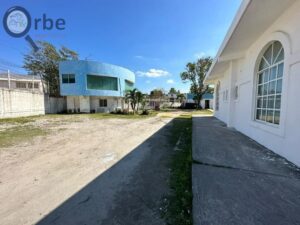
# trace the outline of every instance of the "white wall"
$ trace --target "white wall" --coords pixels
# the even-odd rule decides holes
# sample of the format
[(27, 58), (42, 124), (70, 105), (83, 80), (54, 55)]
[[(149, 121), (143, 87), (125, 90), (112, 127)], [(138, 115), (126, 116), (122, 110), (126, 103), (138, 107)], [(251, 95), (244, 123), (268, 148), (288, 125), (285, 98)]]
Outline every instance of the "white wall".
[(44, 98), (44, 94), (40, 93), (22, 90), (14, 89), (8, 90), (10, 89), (0, 89), (0, 118), (17, 117), (25, 116), (40, 115), (45, 114)]
[[(92, 96), (90, 102), (91, 100), (91, 109), (95, 110), (97, 112), (110, 112), (115, 111), (116, 108), (122, 108), (123, 104), (123, 102), (122, 104), (123, 99), (119, 97), (100, 97)], [(99, 104), (99, 100), (101, 99), (107, 99), (107, 107), (100, 107)]]
[(66, 111), (66, 98), (64, 97), (50, 97), (47, 95), (45, 95), (45, 112), (48, 114), (52, 114), (61, 113)]
[[(114, 97), (107, 97), (87, 96), (67, 96), (67, 110), (73, 112), (74, 112), (74, 108), (75, 109), (77, 113), (79, 108), (81, 112), (85, 112), (89, 113), (91, 110), (95, 110), (95, 112), (110, 112), (115, 111), (116, 108), (120, 108), (124, 107), (123, 99), (122, 98)], [(99, 100), (101, 99), (107, 99), (107, 107), (100, 107), (99, 104)]]
[(78, 112), (79, 109), (80, 111), (80, 105), (79, 96), (68, 96), (66, 97), (67, 101), (67, 111), (70, 112)]
[[(219, 110), (217, 111), (215, 111), (215, 116), (221, 120), (227, 123), (228, 122), (227, 118), (229, 114), (229, 109), (228, 100), (225, 99), (226, 90), (228, 93), (228, 99), (229, 97), (229, 78), (228, 80), (229, 74), (229, 70), (228, 68), (224, 74), (224, 78), (223, 76), (220, 80), (219, 78), (220, 83), (219, 98)], [(216, 96), (216, 94), (213, 95)]]
[[(230, 126), (234, 127), (260, 143), (298, 165), (300, 165), (300, 96), (299, 88), (300, 84), (300, 31), (299, 27), (300, 15), (300, 1), (297, 1), (280, 17), (274, 23), (247, 51), (245, 57), (231, 62), (229, 67), (220, 80), (220, 94), (219, 111), (215, 111), (215, 116), (225, 122)], [(261, 123), (254, 120), (255, 89), (256, 87), (256, 66), (258, 57), (264, 47), (273, 40), (279, 40), (283, 45), (285, 52), (285, 57), (282, 99), (280, 125), (276, 126)], [(223, 100), (223, 92), (228, 89), (231, 94), (229, 101)], [(233, 93), (236, 84), (239, 88), (239, 97), (235, 101)]]

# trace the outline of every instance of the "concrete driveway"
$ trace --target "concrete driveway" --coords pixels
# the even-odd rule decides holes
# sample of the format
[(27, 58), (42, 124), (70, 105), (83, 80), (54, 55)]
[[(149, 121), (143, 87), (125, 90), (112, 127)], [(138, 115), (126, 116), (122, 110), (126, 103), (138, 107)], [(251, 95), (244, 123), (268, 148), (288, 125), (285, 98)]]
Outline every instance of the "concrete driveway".
[(219, 224), (226, 225), (263, 225), (270, 224), (274, 225), (291, 224), (300, 224), (300, 173), (298, 168), (284, 159), (237, 131), (227, 128), (225, 124), (213, 117), (193, 117), (193, 158), (194, 162), (192, 168), (193, 198), (193, 215), (194, 225), (215, 225)]

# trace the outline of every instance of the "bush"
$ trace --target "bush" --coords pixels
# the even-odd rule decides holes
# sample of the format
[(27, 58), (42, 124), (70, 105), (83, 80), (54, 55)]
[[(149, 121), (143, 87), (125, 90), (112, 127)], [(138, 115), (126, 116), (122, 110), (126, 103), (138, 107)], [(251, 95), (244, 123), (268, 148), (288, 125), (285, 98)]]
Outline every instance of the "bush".
[(123, 114), (129, 114), (129, 113), (128, 109), (124, 109), (123, 112)]
[(141, 115), (149, 115), (151, 113), (146, 109), (143, 110)]
[(187, 103), (184, 105), (182, 105), (182, 108), (187, 109), (195, 109), (197, 105), (196, 103)]
[(124, 114), (124, 111), (122, 109), (118, 108), (117, 108), (115, 112), (117, 114)]

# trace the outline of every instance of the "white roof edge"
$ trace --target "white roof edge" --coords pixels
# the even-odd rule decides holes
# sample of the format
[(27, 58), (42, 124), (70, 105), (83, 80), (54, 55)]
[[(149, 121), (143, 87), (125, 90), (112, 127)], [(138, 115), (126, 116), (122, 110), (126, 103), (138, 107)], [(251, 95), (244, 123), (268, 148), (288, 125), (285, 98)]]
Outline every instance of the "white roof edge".
[(225, 48), (232, 36), (234, 32), (239, 24), (241, 19), (246, 11), (252, 0), (243, 0), (229, 28), (221, 45), (214, 59), (209, 71), (208, 72), (204, 80), (204, 83), (206, 83), (211, 74), (212, 71), (219, 59)]

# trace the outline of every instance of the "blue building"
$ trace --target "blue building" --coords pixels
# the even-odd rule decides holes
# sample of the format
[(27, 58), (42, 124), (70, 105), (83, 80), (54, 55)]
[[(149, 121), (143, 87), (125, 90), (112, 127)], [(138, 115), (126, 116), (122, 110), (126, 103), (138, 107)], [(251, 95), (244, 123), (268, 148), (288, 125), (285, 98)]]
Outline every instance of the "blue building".
[(59, 64), (60, 87), (60, 94), (67, 97), (67, 110), (70, 112), (110, 112), (115, 110), (124, 108), (124, 96), (126, 91), (134, 88), (135, 78), (135, 74), (127, 69), (119, 66), (93, 61), (80, 60), (72, 61), (64, 61)]

